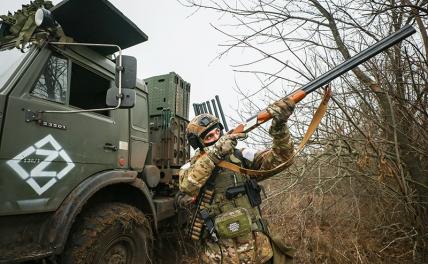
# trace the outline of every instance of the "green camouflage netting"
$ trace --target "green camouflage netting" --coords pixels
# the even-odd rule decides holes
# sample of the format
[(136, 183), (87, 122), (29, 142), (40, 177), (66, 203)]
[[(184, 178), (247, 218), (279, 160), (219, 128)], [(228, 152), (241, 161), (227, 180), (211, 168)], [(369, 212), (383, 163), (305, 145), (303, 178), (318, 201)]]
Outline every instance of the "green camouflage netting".
[(37, 10), (42, 7), (49, 9), (53, 7), (52, 1), (36, 0), (31, 2), (27, 5), (22, 5), (22, 9), (18, 10), (13, 14), (9, 11), (7, 15), (1, 15), (0, 18), (2, 19), (1, 23), (0, 38), (0, 46), (7, 44), (14, 43), (15, 46), (22, 49), (26, 44), (30, 42), (31, 38), (36, 34), (37, 24), (36, 26), (34, 17)]

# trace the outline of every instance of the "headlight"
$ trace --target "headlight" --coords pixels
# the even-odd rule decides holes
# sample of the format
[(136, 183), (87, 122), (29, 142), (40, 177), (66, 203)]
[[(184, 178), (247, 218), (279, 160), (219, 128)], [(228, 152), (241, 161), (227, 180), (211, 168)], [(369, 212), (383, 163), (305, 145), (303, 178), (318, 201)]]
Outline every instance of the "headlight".
[(37, 26), (45, 28), (49, 27), (53, 27), (57, 25), (57, 24), (50, 11), (44, 8), (40, 8), (36, 11), (35, 16), (35, 22)]

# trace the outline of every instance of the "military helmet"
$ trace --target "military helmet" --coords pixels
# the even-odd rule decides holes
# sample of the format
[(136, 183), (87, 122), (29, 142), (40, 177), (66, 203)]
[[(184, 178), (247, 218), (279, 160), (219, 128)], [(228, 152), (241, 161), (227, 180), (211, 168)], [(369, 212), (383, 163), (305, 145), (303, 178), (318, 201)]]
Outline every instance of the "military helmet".
[(213, 115), (206, 113), (197, 116), (192, 119), (189, 123), (186, 130), (187, 138), (190, 144), (194, 149), (206, 147), (203, 143), (203, 138), (211, 131), (216, 128), (223, 129), (223, 125), (220, 123), (218, 118)]

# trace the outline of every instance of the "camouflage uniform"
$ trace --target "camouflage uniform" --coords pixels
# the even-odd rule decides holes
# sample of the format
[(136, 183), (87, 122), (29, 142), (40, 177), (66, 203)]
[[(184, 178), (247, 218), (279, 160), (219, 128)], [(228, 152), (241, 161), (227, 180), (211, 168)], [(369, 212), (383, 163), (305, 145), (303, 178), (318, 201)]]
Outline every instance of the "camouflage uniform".
[[(232, 264), (255, 263), (265, 263), (271, 259), (273, 255), (273, 249), (268, 235), (268, 231), (265, 223), (261, 216), (258, 208), (251, 208), (246, 195), (240, 196), (232, 201), (227, 200), (224, 195), (227, 188), (244, 182), (249, 176), (240, 174), (216, 167), (215, 160), (209, 155), (210, 149), (206, 148), (203, 154), (199, 151), (191, 158), (190, 162), (183, 166), (179, 173), (180, 179), (179, 185), (181, 191), (195, 197), (213, 173), (215, 177), (214, 201), (210, 207), (210, 214), (214, 219), (221, 214), (229, 213), (233, 213), (236, 208), (246, 208), (252, 223), (251, 231), (246, 234), (231, 238), (223, 238), (221, 236), (216, 244), (206, 237), (203, 238), (204, 248), (204, 253), (201, 257), (203, 263), (228, 263)], [(273, 139), (273, 143), (272, 148), (262, 151), (256, 151), (249, 149), (234, 149), (233, 153), (224, 157), (224, 160), (231, 162), (243, 167), (253, 169), (271, 169), (288, 160), (294, 152), (293, 143), (287, 125), (279, 119), (273, 122), (269, 132)], [(262, 177), (255, 177), (257, 181), (262, 180)]]

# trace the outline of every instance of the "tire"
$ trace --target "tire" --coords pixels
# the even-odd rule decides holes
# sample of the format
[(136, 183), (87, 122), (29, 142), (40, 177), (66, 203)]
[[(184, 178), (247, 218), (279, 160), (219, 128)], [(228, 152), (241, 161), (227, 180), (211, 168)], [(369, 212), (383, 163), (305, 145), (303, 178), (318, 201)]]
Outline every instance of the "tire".
[(153, 237), (149, 222), (142, 212), (130, 205), (119, 203), (107, 203), (88, 209), (81, 215), (73, 226), (63, 254), (61, 257), (61, 263), (68, 264), (138, 264), (151, 263)]

